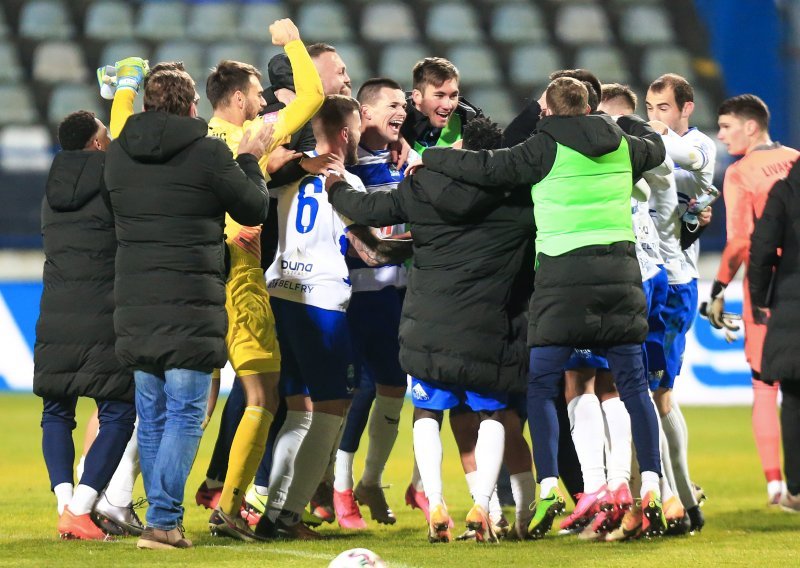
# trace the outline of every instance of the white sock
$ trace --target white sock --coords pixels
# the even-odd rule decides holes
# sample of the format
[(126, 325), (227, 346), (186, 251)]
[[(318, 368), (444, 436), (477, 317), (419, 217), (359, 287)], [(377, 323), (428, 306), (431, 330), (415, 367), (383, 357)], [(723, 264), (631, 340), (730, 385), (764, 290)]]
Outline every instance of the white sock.
[(132, 497), (135, 481), (140, 472), (138, 456), (138, 452), (137, 433), (135, 428), (131, 438), (128, 443), (121, 459), (107, 487), (103, 492), (107, 501), (112, 505), (118, 507), (127, 507), (132, 501)]
[(475, 487), (474, 502), (489, 512), (489, 502), (495, 490), (498, 475), (502, 465), (505, 443), (505, 428), (499, 421), (488, 419), (481, 421), (478, 433), (478, 437), (475, 448), (475, 457), (478, 475)]
[(269, 509), (268, 516), (273, 522), (282, 508), (294, 476), (295, 466), (295, 459), (297, 452), (308, 432), (311, 425), (312, 412), (288, 410), (284, 424), (276, 437), (272, 466), (270, 474), (268, 496)]
[(84, 472), (85, 459), (86, 457), (85, 455), (81, 455), (81, 456), (76, 467), (76, 478), (79, 482)]
[(540, 485), (540, 499), (543, 499), (547, 497), (552, 489), (557, 488), (558, 484), (558, 478), (554, 477), (548, 477), (541, 480)]
[(688, 452), (689, 435), (688, 431), (688, 427), (684, 417), (681, 410), (680, 406), (673, 401), (672, 404), (672, 412), (674, 412), (679, 424), (684, 437), (684, 442)]
[(669, 496), (672, 496), (676, 492), (675, 483), (668, 442), (663, 430), (663, 424), (660, 415), (656, 413), (659, 424), (659, 450), (661, 458), (662, 476), (663, 474), (662, 488), (667, 485)]
[(368, 425), (369, 442), (364, 471), (361, 480), (363, 484), (371, 486), (381, 485), (383, 472), (396, 440), (398, 434), (400, 417), (405, 397), (393, 397), (377, 394)]
[(410, 482), (416, 491), (424, 491), (424, 490), (416, 458), (416, 454), (414, 454), (413, 467), (412, 472), (412, 476)]
[(496, 523), (502, 518), (503, 514), (502, 507), (499, 501), (499, 498), (497, 493), (496, 484), (492, 492), (491, 496), (489, 500), (489, 508), (488, 510), (490, 519)]
[(688, 468), (688, 461), (686, 439), (681, 423), (679, 412), (673, 401), (673, 407), (671, 411), (662, 417), (663, 428), (669, 445), (669, 452), (676, 489), (681, 501), (687, 509), (697, 505), (694, 495)]
[(568, 405), (568, 412), (574, 445), (580, 462), (583, 478), (585, 493), (593, 493), (599, 490), (606, 482), (604, 455), (604, 439), (602, 434), (604, 430), (603, 415), (598, 397), (593, 394), (585, 394), (575, 397)]
[(780, 496), (784, 491), (784, 482), (780, 480), (775, 480), (767, 482), (767, 490), (769, 498), (772, 499), (772, 497), (776, 495)]
[(659, 476), (656, 472), (648, 471), (641, 471), (641, 486), (640, 495), (643, 500), (647, 493), (652, 491), (660, 496), (660, 480)]
[(70, 512), (77, 516), (87, 514), (91, 511), (98, 497), (98, 491), (86, 485), (80, 484), (75, 488), (72, 498), (69, 502), (69, 506)]
[(336, 441), (344, 422), (344, 417), (320, 412), (313, 412), (309, 430), (296, 454), (294, 467), (296, 471), (303, 474), (294, 476), (282, 509), (300, 515), (311, 498), (328, 466), (332, 449), (336, 447)]
[(518, 517), (526, 513), (535, 499), (535, 481), (532, 472), (528, 471), (510, 475), (510, 481), (512, 493), (515, 503), (515, 510)]
[(254, 489), (257, 494), (263, 496), (269, 495), (268, 494), (269, 488), (266, 486), (254, 485)]
[(52, 489), (57, 499), (57, 508), (59, 517), (63, 513), (64, 507), (70, 503), (73, 495), (73, 484), (66, 482), (57, 485)]
[(477, 470), (465, 473), (465, 478), (471, 498), (474, 502), (475, 498), (478, 480), (478, 474)]
[(606, 441), (608, 452), (606, 460), (608, 485), (610, 489), (615, 490), (623, 484), (627, 484), (630, 480), (632, 453), (631, 447), (632, 439), (630, 419), (624, 404), (619, 397), (614, 397), (601, 403), (605, 425)]
[(335, 475), (333, 483), (334, 490), (341, 492), (354, 489), (353, 469), (354, 453), (337, 450), (335, 466)]
[[(330, 455), (329, 462), (321, 479), (320, 484), (325, 483), (333, 486), (335, 478), (335, 471), (338, 453), (345, 427), (347, 418), (345, 414), (343, 425), (340, 428), (334, 445)], [(351, 466), (351, 479), (352, 477), (352, 464)]]
[(432, 418), (424, 418), (414, 421), (413, 436), (414, 450), (421, 479), (430, 507), (432, 508), (443, 503), (442, 476), (441, 472), (442, 458), (442, 446), (438, 422)]

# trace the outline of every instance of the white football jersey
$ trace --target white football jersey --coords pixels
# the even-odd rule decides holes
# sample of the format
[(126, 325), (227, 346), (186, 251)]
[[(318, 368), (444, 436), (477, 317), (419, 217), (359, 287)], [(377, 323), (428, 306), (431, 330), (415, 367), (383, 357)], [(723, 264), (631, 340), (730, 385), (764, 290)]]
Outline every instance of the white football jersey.
[[(347, 167), (348, 171), (359, 177), (368, 193), (376, 191), (395, 189), (404, 178), (405, 163), (401, 168), (396, 168), (391, 161), (391, 153), (387, 150), (374, 152), (359, 146), (358, 151), (358, 164)], [(373, 291), (378, 291), (388, 286), (405, 287), (407, 282), (407, 271), (404, 265), (388, 265), (376, 267), (370, 267), (359, 258), (348, 256), (346, 260), (350, 271), (351, 280), (354, 292)], [(406, 233), (406, 224), (401, 224), (380, 228), (383, 237)], [(411, 150), (408, 161), (413, 162), (421, 159), (415, 151)]]
[(636, 236), (636, 252), (639, 263), (643, 281), (648, 280), (658, 274), (660, 270), (659, 265), (664, 264), (659, 249), (659, 241), (657, 232), (649, 211), (648, 203), (639, 201), (632, 197), (631, 206), (634, 232)]
[[(296, 182), (278, 189), (278, 207), (279, 241), (275, 258), (266, 274), (267, 286), (270, 296), (331, 310), (346, 311), (351, 294), (351, 285), (345, 258), (348, 249), (347, 228), (352, 222), (334, 210), (329, 202), (324, 186), (324, 177), (309, 175)], [(359, 178), (346, 171), (345, 180), (355, 188), (365, 191)]]
[(671, 158), (667, 156), (664, 163), (657, 167), (644, 173), (643, 177), (651, 188), (651, 194), (648, 203), (650, 215), (654, 223), (659, 239), (659, 251), (668, 276), (669, 285), (685, 284), (692, 280), (691, 271), (680, 245), (681, 215), (673, 170), (674, 164)]
[[(677, 138), (688, 147), (693, 163), (690, 168), (676, 163), (674, 173), (676, 186), (681, 214), (686, 211), (690, 199), (699, 197), (713, 182), (716, 153), (716, 145), (709, 137), (693, 127), (688, 130), (682, 137), (671, 131), (667, 133), (667, 137)], [(697, 267), (699, 253), (699, 240), (697, 240), (684, 252), (692, 278), (699, 278)], [(667, 143), (667, 151), (670, 152), (670, 145)], [(673, 159), (678, 160), (673, 154)]]

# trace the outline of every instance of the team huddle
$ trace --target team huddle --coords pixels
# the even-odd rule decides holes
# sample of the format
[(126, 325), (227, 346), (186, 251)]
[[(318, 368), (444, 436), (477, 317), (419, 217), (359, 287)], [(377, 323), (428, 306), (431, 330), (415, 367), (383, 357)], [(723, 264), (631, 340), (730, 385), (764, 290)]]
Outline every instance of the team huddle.
[[(68, 116), (58, 130), (63, 151), (55, 159), (43, 208), (45, 285), (35, 353), (34, 391), (44, 398), (43, 449), (59, 513), (58, 531), (63, 538), (98, 539), (135, 533), (140, 548), (191, 548), (182, 528), (184, 487), (203, 431), (216, 406), (220, 368), (228, 361), (236, 374), (205, 479), (194, 500), (210, 510), (210, 534), (250, 541), (323, 538), (314, 528), (325, 521), (355, 532), (375, 523), (397, 522), (382, 486), (409, 387), (413, 413), (414, 466), (404, 500), (425, 515), (429, 542), (542, 539), (553, 527), (586, 540), (612, 541), (701, 531), (703, 492), (689, 474), (687, 425), (674, 398), (688, 333), (698, 307), (698, 237), (711, 219), (716, 145), (690, 123), (695, 101), (690, 83), (674, 73), (655, 78), (645, 95), (648, 123), (635, 115), (638, 97), (627, 85), (603, 84), (587, 69), (552, 71), (546, 90), (503, 130), (459, 94), (459, 70), (445, 58), (426, 57), (411, 69), (411, 92), (390, 78), (370, 78), (353, 93), (344, 60), (327, 44), (304, 45), (290, 19), (270, 25), (273, 43), (286, 51), (269, 61), (267, 89), (257, 68), (225, 59), (210, 71), (204, 91), (214, 111), (209, 121), (196, 120), (199, 95), (180, 62), (149, 63), (134, 56), (97, 70), (102, 96), (113, 99), (109, 129), (85, 110)], [(728, 243), (705, 313), (714, 327), (738, 330), (734, 316), (724, 311), (723, 291), (747, 257), (750, 236), (773, 182), (785, 176), (798, 154), (769, 140), (767, 107), (753, 94), (728, 98), (719, 108), (719, 139), (741, 160), (725, 173)], [(783, 497), (774, 386), (759, 379), (765, 325), (753, 322), (747, 296), (742, 316), (756, 399), (754, 427), (772, 504)], [(473, 501), (462, 535), (446, 506), (440, 431), (446, 410)], [(77, 396), (96, 398), (99, 413), (89, 428), (75, 486), (71, 437)], [(91, 322), (65, 332), (56, 319), (67, 303), (77, 317), (87, 317), (80, 304), (103, 296)], [(504, 466), (513, 498), (514, 520), (505, 519), (496, 488)], [(140, 469), (149, 506), (144, 524), (136, 514), (131, 492)], [(353, 463), (364, 430), (368, 435), (364, 472), (356, 485)], [(568, 507), (558, 479), (574, 499), (572, 513), (557, 519)], [(133, 111), (140, 90), (144, 112)], [(533, 448), (522, 435), (527, 421)]]

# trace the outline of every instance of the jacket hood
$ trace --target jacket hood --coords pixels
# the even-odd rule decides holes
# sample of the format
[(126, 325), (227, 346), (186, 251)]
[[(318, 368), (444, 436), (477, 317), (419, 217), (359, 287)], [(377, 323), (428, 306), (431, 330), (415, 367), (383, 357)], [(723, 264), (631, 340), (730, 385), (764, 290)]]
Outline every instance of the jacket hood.
[(105, 157), (105, 152), (80, 150), (78, 151), (63, 151), (57, 154), (51, 167), (46, 186), (45, 194), (49, 206), (56, 211), (74, 211), (79, 209), (98, 193), (103, 185), (103, 177)]
[(273, 56), (268, 63), (268, 76), (272, 91), (283, 88), (295, 91), (295, 87), (292, 68), (288, 56), (283, 53)]
[(568, 147), (586, 156), (597, 157), (613, 152), (619, 147), (623, 133), (610, 116), (603, 114), (593, 114), (581, 116), (549, 116), (544, 118), (539, 122), (538, 131), (549, 135), (558, 143)]
[(208, 132), (208, 123), (202, 119), (175, 115), (164, 112), (148, 111), (130, 116), (118, 140), (121, 147), (132, 159), (145, 163), (162, 163), (166, 162), (197, 140), (206, 137)]

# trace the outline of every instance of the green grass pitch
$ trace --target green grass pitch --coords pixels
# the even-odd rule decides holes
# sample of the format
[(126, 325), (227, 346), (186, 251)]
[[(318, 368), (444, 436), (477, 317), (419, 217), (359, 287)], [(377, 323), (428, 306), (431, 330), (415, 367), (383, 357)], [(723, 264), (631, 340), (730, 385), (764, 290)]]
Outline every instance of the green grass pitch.
[[(627, 543), (586, 543), (553, 534), (542, 541), (488, 545), (465, 542), (428, 545), (423, 515), (405, 506), (403, 498), (411, 470), (410, 404), (404, 410), (400, 435), (383, 480), (391, 483), (386, 495), (399, 520), (392, 528), (369, 523), (369, 530), (353, 535), (326, 524), (320, 531), (329, 538), (313, 544), (283, 541), (265, 544), (248, 544), (210, 537), (206, 525), (209, 512), (194, 505), (194, 493), (203, 478), (215, 437), (220, 410), (205, 435), (187, 486), (185, 526), (196, 547), (187, 551), (137, 551), (133, 537), (103, 544), (57, 540), (55, 498), (49, 490), (47, 476), (40, 449), (40, 400), (32, 395), (0, 394), (0, 566), (136, 566), (150, 568), (160, 566), (325, 566), (339, 551), (362, 546), (378, 552), (391, 567), (408, 567), (482, 566), (504, 568), (515, 566), (697, 566), (795, 566), (800, 564), (800, 516), (767, 508), (765, 485), (754, 446), (748, 408), (684, 408), (690, 428), (690, 462), (693, 479), (704, 487), (709, 497), (704, 509), (707, 525), (701, 535)], [(469, 506), (469, 496), (448, 426), (443, 430), (445, 495), (459, 532)], [(91, 408), (91, 400), (79, 404), (79, 425), (74, 435), (79, 456), (85, 419)], [(363, 451), (355, 462), (357, 477), (363, 466)], [(139, 482), (134, 497), (144, 495)]]

